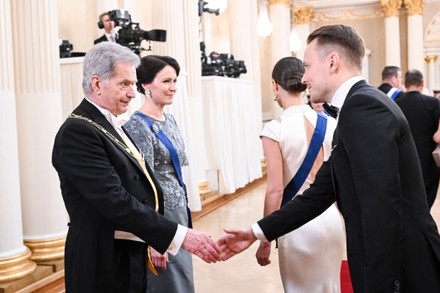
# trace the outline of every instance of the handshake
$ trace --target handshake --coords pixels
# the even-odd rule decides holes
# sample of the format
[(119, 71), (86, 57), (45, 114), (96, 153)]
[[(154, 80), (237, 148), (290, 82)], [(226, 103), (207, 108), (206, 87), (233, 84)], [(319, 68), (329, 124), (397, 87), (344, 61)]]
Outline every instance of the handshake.
[(244, 229), (223, 229), (227, 233), (216, 242), (211, 237), (209, 234), (192, 229), (188, 229), (188, 231), (182, 245), (182, 248), (199, 257), (207, 263), (215, 263), (218, 261), (224, 261), (245, 250), (257, 239), (252, 230), (251, 227)]

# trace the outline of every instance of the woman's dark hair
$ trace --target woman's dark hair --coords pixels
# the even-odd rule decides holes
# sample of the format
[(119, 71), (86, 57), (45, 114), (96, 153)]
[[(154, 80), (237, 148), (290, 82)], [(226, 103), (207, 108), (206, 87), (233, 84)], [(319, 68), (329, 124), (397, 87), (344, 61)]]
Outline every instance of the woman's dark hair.
[(140, 66), (136, 70), (138, 80), (136, 84), (138, 92), (145, 94), (145, 90), (141, 85), (146, 83), (148, 84), (152, 82), (155, 78), (158, 72), (168, 65), (174, 68), (178, 77), (180, 71), (180, 67), (177, 61), (174, 58), (167, 56), (149, 55), (141, 58), (141, 62)]
[(272, 79), (278, 84), (285, 90), (290, 93), (298, 93), (302, 92), (306, 90), (307, 86), (301, 82), (301, 80), (305, 71), (305, 68), (302, 61), (295, 57), (284, 57), (277, 62), (274, 67), (272, 73)]

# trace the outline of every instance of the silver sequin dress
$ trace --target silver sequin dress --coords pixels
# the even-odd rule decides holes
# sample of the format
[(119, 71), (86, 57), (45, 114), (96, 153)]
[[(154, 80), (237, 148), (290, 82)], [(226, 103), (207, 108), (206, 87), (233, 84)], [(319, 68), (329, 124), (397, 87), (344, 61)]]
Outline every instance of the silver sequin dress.
[[(180, 184), (176, 173), (168, 150), (164, 144), (160, 141), (142, 118), (136, 115), (132, 115), (130, 119), (124, 126), (127, 131), (140, 149), (144, 154), (147, 162), (153, 171), (156, 178), (163, 192), (165, 209), (164, 213), (165, 217), (184, 226), (188, 226), (187, 207), (187, 203), (184, 190)], [(159, 276), (154, 276), (149, 270), (148, 279), (147, 292), (188, 293), (194, 292), (192, 257), (190, 253), (182, 249), (174, 256), (168, 253), (169, 261), (167, 265), (167, 270), (157, 269)], [(165, 113), (165, 121), (160, 121), (153, 118), (149, 117), (153, 125), (153, 129), (158, 128), (165, 134), (172, 143), (178, 154), (180, 165), (185, 166), (189, 164), (185, 152), (184, 142), (179, 129), (175, 120), (171, 114)]]

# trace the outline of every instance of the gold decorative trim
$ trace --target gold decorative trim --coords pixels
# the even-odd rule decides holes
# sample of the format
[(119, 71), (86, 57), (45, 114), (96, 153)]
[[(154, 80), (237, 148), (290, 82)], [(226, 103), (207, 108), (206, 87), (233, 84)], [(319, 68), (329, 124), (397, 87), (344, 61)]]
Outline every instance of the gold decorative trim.
[(271, 5), (276, 4), (280, 4), (285, 5), (289, 10), (291, 6), (291, 1), (289, 0), (268, 0), (268, 4)]
[(63, 258), (64, 256), (65, 237), (61, 237), (57, 238), (47, 239), (32, 240), (28, 240), (24, 241), (25, 245), (29, 247), (32, 252), (31, 260), (36, 261), (45, 261)]
[(424, 60), (425, 60), (426, 63), (433, 63), (437, 61), (438, 57), (439, 56), (432, 55), (430, 56), (425, 56)]
[(402, 4), (402, 0), (381, 0), (381, 7), (385, 17), (387, 18), (390, 17), (399, 17)]
[(425, 1), (423, 0), (404, 0), (404, 4), (407, 11), (408, 16), (417, 15), (422, 15), (423, 13), (424, 5)]
[(440, 10), (430, 21), (426, 28), (424, 40), (425, 43), (429, 43), (440, 44)]
[(295, 22), (295, 24), (309, 24), (314, 17), (315, 17), (315, 13), (313, 7), (308, 6), (306, 7), (295, 7), (293, 11)]
[(315, 16), (313, 21), (336, 21), (353, 20), (366, 19), (375, 18), (379, 18), (383, 17), (383, 13), (381, 7), (374, 7), (370, 8), (361, 9), (345, 10), (338, 10), (323, 12), (316, 12)]
[(31, 251), (27, 248), (24, 252), (14, 256), (6, 258), (0, 259), (0, 282), (5, 282), (15, 280), (27, 276), (31, 274), (35, 271), (37, 267), (36, 263), (29, 260), (31, 255)]

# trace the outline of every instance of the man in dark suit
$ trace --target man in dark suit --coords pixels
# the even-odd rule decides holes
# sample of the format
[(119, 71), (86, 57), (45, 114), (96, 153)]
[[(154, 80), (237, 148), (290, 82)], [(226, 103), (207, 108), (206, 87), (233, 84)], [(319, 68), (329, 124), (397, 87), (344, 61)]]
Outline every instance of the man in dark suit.
[(347, 241), (347, 253), (353, 288), (356, 293), (407, 292), (440, 292), (440, 239), (435, 222), (429, 212), (416, 150), (407, 121), (398, 106), (382, 92), (366, 83), (360, 75), (365, 48), (362, 38), (353, 28), (341, 25), (332, 25), (319, 28), (308, 37), (304, 58), (306, 70), (302, 81), (307, 84), (314, 102), (329, 102), (340, 109), (337, 128), (334, 135), (332, 154), (317, 173), (315, 181), (310, 188), (277, 211), (245, 229), (224, 229), (228, 234), (218, 240), (222, 250), (222, 259), (227, 259), (249, 247), (257, 239), (271, 241), (299, 227), (323, 212), (336, 201), (345, 221)]
[(141, 154), (122, 129), (124, 114), (127, 110), (129, 103), (135, 96), (133, 85), (136, 81), (136, 68), (140, 62), (140, 58), (127, 48), (115, 43), (103, 42), (93, 47), (85, 56), (83, 71), (83, 86), (85, 98), (63, 124), (56, 135), (52, 157), (52, 162), (59, 175), (63, 197), (70, 219), (65, 249), (65, 281), (67, 293), (82, 292), (146, 292), (147, 249), (149, 245), (161, 253), (167, 252), (175, 254), (181, 249), (185, 249), (209, 263), (218, 261), (220, 249), (208, 234), (184, 227), (168, 220), (161, 215), (164, 209), (162, 193), (149, 167)]
[(382, 72), (382, 84), (377, 88), (389, 96), (393, 100), (397, 101), (399, 99), (404, 95), (404, 91), (402, 91), (402, 73), (400, 68), (396, 66), (385, 66)]
[(113, 42), (117, 42), (117, 35), (114, 29), (115, 24), (113, 20), (111, 20), (108, 12), (103, 12), (99, 17), (98, 28), (103, 29), (104, 29), (104, 34), (99, 38), (94, 41), (94, 44), (99, 44), (97, 43), (108, 41)]
[(440, 144), (440, 101), (433, 97), (422, 94), (424, 85), (423, 74), (416, 69), (406, 71), (405, 78), (405, 85), (407, 92), (402, 98), (396, 101), (397, 104), (401, 109), (409, 123), (410, 128), (417, 150), (421, 165), (426, 193), (430, 209), (434, 203), (437, 193), (440, 177), (440, 169), (436, 164), (433, 158), (432, 153), (439, 142)]

